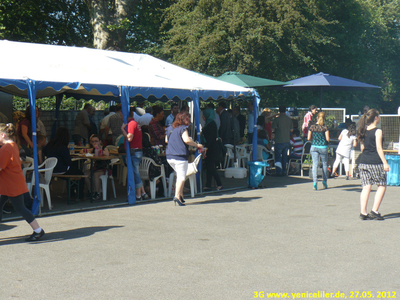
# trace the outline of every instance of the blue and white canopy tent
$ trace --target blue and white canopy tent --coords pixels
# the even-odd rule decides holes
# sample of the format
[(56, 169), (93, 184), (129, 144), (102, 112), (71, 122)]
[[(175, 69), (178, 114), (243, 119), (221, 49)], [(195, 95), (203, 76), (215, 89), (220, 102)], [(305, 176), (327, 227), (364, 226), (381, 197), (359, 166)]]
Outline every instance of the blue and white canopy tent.
[[(140, 95), (145, 98), (152, 96), (159, 98), (165, 96), (169, 99), (176, 97), (182, 100), (189, 99), (194, 102), (195, 122), (199, 138), (199, 101), (211, 98), (216, 100), (221, 98), (228, 99), (242, 96), (253, 95), (253, 102), (256, 109), (257, 103), (253, 90), (218, 80), (211, 77), (187, 70), (145, 54), (140, 54), (74, 47), (15, 42), (1, 40), (0, 45), (0, 91), (29, 98), (30, 106), (35, 107), (36, 98), (59, 95), (66, 93), (81, 95), (118, 97), (122, 105), (124, 122), (127, 122), (130, 98)], [(35, 110), (32, 110), (33, 152), (36, 178), (38, 179), (36, 137), (36, 119)], [(135, 201), (134, 185), (131, 165), (128, 163), (128, 202), (133, 205)], [(32, 209), (34, 214), (38, 213), (40, 201), (39, 185), (35, 189), (35, 195), (34, 204)], [(127, 150), (127, 160), (130, 161), (130, 154)]]

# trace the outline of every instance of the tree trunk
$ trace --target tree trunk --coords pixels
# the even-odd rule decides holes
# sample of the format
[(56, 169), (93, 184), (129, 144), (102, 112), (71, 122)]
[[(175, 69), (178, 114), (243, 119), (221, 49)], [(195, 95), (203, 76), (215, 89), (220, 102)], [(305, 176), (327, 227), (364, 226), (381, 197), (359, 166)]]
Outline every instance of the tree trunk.
[(94, 41), (94, 48), (101, 49), (123, 51), (126, 40), (127, 29), (123, 24), (124, 19), (128, 19), (137, 0), (84, 0), (90, 12), (91, 24), (93, 29)]

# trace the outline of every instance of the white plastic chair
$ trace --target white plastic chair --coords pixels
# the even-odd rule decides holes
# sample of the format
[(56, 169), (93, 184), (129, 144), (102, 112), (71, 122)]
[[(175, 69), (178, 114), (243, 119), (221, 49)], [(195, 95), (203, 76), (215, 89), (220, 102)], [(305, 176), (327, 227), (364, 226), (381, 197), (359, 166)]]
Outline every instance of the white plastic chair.
[(118, 147), (114, 145), (107, 145), (106, 147), (109, 151), (114, 150), (112, 151), (118, 150)]
[[(56, 165), (58, 160), (54, 157), (50, 157), (45, 160), (39, 167), (38, 165), (39, 171), (39, 175), (44, 174), (43, 176), (39, 176), (39, 184), (41, 195), (41, 206), (43, 206), (43, 190), (45, 190), (49, 208), (50, 211), (52, 209), (50, 192), (49, 187), (52, 178), (53, 170)], [(32, 176), (30, 182), (28, 179), (27, 184), (27, 186), (29, 190), (30, 195), (32, 191), (32, 186), (35, 185), (35, 176), (34, 172), (32, 172)], [(33, 171), (35, 167), (30, 167), (28, 168), (24, 168), (26, 169), (24, 173), (29, 170)], [(41, 168), (44, 166), (43, 170)]]
[(241, 167), (246, 168), (248, 160), (249, 162), (250, 160), (250, 152), (247, 151), (246, 147), (238, 146), (236, 146), (236, 154), (238, 165), (238, 167)]
[(229, 144), (225, 144), (226, 150), (227, 150), (224, 163), (224, 169), (226, 169), (230, 164), (231, 161), (233, 167), (234, 159), (233, 145)]
[[(34, 163), (34, 159), (30, 157), (26, 156), (24, 162), (23, 164), (22, 162), (23, 169), (23, 174), (26, 179), (26, 174), (27, 168), (31, 167)], [(21, 160), (22, 161), (22, 158), (20, 158)]]
[[(257, 145), (257, 155), (256, 160), (259, 161), (265, 162), (269, 164), (271, 167), (271, 162), (272, 164), (275, 160), (275, 155), (273, 151), (267, 149), (265, 146), (261, 145)], [(269, 153), (271, 157), (265, 160), (264, 160), (263, 156), (263, 152)], [(264, 176), (266, 176), (268, 167), (265, 167), (264, 166), (263, 171)], [(251, 149), (250, 153), (250, 157), (252, 157), (252, 149), (253, 149), (252, 145), (249, 145), (250, 150)]]
[[(111, 171), (110, 174), (108, 168), (106, 171), (106, 174), (102, 175), (99, 177), (102, 183), (102, 187), (103, 201), (107, 200), (107, 181), (110, 180), (112, 185), (113, 190), (114, 198), (116, 198), (116, 191), (115, 186), (114, 179)], [(116, 158), (115, 159), (111, 159), (110, 167), (112, 171), (112, 169), (113, 165), (118, 164), (120, 159)]]
[[(197, 185), (196, 174), (192, 174), (188, 176), (186, 176), (185, 182), (188, 178), (189, 180), (191, 193), (191, 197), (193, 198), (197, 192)], [(168, 196), (169, 197), (171, 197), (173, 184), (176, 178), (176, 172), (172, 172), (169, 177)], [(189, 163), (196, 165), (196, 169), (198, 165), (201, 157), (201, 153), (200, 155), (198, 155), (192, 163)]]
[[(158, 179), (161, 179), (162, 181), (163, 186), (164, 190), (164, 194), (165, 198), (167, 195), (167, 191), (166, 178), (165, 169), (163, 164), (160, 165), (156, 164), (154, 160), (148, 157), (143, 157), (141, 162), (139, 166), (139, 173), (142, 180), (145, 181), (143, 180), (149, 181), (150, 187), (151, 199), (155, 199), (156, 193), (156, 183)], [(161, 171), (160, 175), (153, 178), (153, 180), (150, 180), (149, 175), (149, 169), (151, 164), (152, 164), (157, 167), (160, 167)]]

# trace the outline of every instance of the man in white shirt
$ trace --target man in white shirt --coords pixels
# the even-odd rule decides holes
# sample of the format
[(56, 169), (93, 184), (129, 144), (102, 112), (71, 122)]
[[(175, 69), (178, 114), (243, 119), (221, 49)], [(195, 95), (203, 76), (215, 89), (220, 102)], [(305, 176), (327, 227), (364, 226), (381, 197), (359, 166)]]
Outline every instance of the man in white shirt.
[[(102, 120), (100, 124), (99, 132), (99, 136), (102, 141), (103, 139), (103, 137), (102, 136), (104, 132), (106, 127), (107, 127), (108, 120), (111, 116), (115, 114), (115, 106), (110, 106), (109, 110), (109, 114), (105, 116)], [(111, 128), (109, 131), (110, 136), (112, 133)]]
[(165, 125), (166, 127), (170, 126), (173, 122), (176, 116), (179, 112), (179, 108), (177, 103), (173, 103), (171, 106), (171, 113), (166, 119)]
[(152, 111), (152, 107), (150, 106), (145, 108), (146, 113), (137, 120), (137, 123), (141, 126), (148, 126), (150, 122), (153, 118)]
[(85, 103), (83, 110), (80, 111), (76, 116), (74, 125), (73, 129), (72, 138), (74, 142), (74, 144), (79, 145), (79, 143), (83, 141), (83, 145), (85, 145), (88, 140), (89, 136), (89, 132), (91, 129), (89, 117), (89, 113), (91, 110), (91, 104), (87, 103), (86, 105)]

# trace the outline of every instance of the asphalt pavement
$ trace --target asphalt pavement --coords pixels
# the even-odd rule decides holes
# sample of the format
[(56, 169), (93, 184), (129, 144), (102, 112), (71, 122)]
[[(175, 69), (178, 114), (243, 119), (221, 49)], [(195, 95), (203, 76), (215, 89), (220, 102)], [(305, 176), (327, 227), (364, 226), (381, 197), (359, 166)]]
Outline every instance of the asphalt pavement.
[[(47, 233), (40, 242), (28, 243), (23, 240), (31, 233), (30, 227), (23, 220), (11, 220), (0, 223), (0, 251), (2, 258), (0, 277), (1, 286), (0, 299), (247, 299), (287, 297), (293, 299), (317, 298), (322, 299), (333, 296), (388, 298), (400, 297), (399, 256), (400, 243), (398, 238), (400, 220), (399, 187), (389, 186), (379, 212), (387, 218), (383, 221), (360, 221), (359, 216), (359, 197), (361, 189), (360, 180), (330, 179), (326, 190), (313, 191), (310, 178), (290, 177), (267, 177), (264, 182), (265, 188), (257, 189), (228, 190), (195, 198), (188, 198), (186, 207), (175, 206), (172, 201), (151, 201), (133, 206), (124, 205), (74, 213), (51, 215), (37, 219)], [(368, 208), (372, 207), (374, 187)]]

